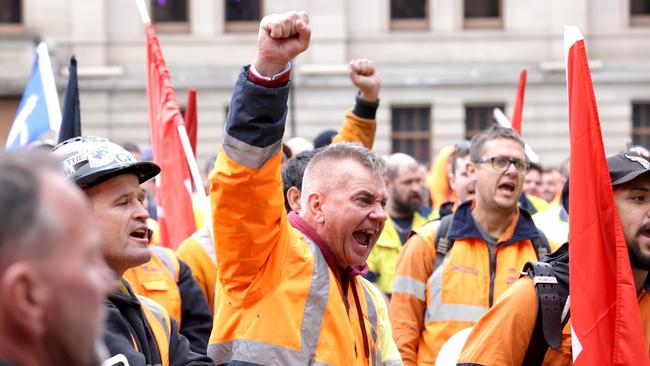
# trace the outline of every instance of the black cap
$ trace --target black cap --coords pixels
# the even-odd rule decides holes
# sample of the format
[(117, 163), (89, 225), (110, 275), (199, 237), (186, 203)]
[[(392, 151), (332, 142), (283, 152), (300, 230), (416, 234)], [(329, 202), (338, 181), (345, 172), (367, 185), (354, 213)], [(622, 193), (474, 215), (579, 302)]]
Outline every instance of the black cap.
[(314, 139), (313, 143), (315, 149), (323, 147), (331, 144), (332, 142), (333, 137), (337, 134), (337, 131), (333, 130), (326, 130), (319, 133), (319, 135)]
[(646, 173), (650, 172), (650, 162), (645, 158), (633, 152), (626, 152), (610, 156), (607, 160), (612, 186), (619, 185), (630, 181)]
[[(633, 152), (628, 151), (611, 156), (607, 158), (608, 169), (612, 186), (620, 185), (631, 181), (646, 173), (650, 172), (650, 162), (645, 158)], [(569, 201), (568, 197), (569, 193), (569, 181), (568, 179), (563, 188), (562, 195), (562, 203), (566, 211), (569, 212)]]

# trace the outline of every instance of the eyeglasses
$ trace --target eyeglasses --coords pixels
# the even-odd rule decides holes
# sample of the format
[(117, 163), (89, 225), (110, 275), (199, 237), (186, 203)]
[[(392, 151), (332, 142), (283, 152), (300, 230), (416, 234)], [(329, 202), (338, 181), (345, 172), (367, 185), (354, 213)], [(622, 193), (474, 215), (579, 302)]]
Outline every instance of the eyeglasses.
[(525, 161), (518, 159), (510, 159), (506, 157), (487, 157), (473, 162), (477, 164), (491, 163), (492, 168), (496, 171), (506, 171), (509, 167), (511, 163), (519, 173), (526, 173), (529, 168), (529, 164)]

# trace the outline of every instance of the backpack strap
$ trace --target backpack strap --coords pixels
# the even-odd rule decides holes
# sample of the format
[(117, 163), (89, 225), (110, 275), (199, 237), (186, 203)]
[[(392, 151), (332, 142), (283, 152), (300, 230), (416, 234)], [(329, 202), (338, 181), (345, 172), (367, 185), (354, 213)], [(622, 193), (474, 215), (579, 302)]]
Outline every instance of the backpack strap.
[(448, 239), (448, 233), (454, 218), (454, 214), (453, 213), (440, 218), (440, 224), (436, 233), (435, 243), (436, 253), (436, 257), (434, 261), (434, 271), (441, 265), (443, 261), (454, 242), (454, 239)]
[(556, 349), (561, 345), (563, 323), (561, 318), (563, 306), (560, 294), (558, 281), (553, 272), (553, 268), (550, 263), (540, 262), (527, 262), (522, 272), (528, 274), (533, 281), (538, 297), (539, 308), (535, 326), (523, 364), (528, 365), (541, 365), (545, 355), (549, 347)]
[(539, 236), (531, 239), (533, 245), (536, 252), (538, 261), (542, 259), (546, 255), (551, 253), (551, 249), (548, 240), (545, 235), (541, 230), (537, 229)]

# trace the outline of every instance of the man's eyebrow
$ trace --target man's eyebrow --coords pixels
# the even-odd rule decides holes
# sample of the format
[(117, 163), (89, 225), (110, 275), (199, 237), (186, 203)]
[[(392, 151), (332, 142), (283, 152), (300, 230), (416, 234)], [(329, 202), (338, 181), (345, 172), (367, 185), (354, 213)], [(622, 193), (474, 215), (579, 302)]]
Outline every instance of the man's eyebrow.
[(131, 194), (127, 192), (128, 193), (123, 193), (116, 197), (114, 201), (118, 201), (123, 199), (127, 199), (130, 198)]
[(631, 191), (643, 192), (647, 192), (650, 191), (650, 189), (647, 187), (635, 186), (628, 189)]

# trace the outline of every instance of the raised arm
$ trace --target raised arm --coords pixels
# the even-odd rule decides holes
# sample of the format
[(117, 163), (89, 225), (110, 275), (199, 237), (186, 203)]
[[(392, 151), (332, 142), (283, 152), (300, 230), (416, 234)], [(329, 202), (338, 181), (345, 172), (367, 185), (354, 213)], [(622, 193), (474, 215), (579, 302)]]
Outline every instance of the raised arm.
[(309, 20), (306, 13), (291, 12), (283, 14), (266, 16), (261, 23), (258, 37), (256, 54), (252, 65), (243, 69), (235, 86), (226, 123), (224, 140), (214, 170), (210, 176), (215, 246), (219, 277), (224, 290), (234, 299), (253, 302), (272, 290), (282, 270), (283, 253), (287, 243), (288, 228), (284, 208), (280, 170), (281, 156), (280, 149), (287, 112), (287, 101), (289, 90), (290, 61), (308, 47), (310, 36)]
[(381, 86), (381, 80), (377, 69), (372, 61), (367, 59), (357, 59), (350, 62), (348, 66), (348, 76), (353, 85), (360, 91), (355, 100), (355, 104), (354, 108), (346, 112), (345, 119), (338, 133), (332, 140), (333, 143), (340, 142), (361, 142), (366, 148), (371, 149), (373, 145), (376, 131), (376, 113), (379, 103), (378, 98)]

